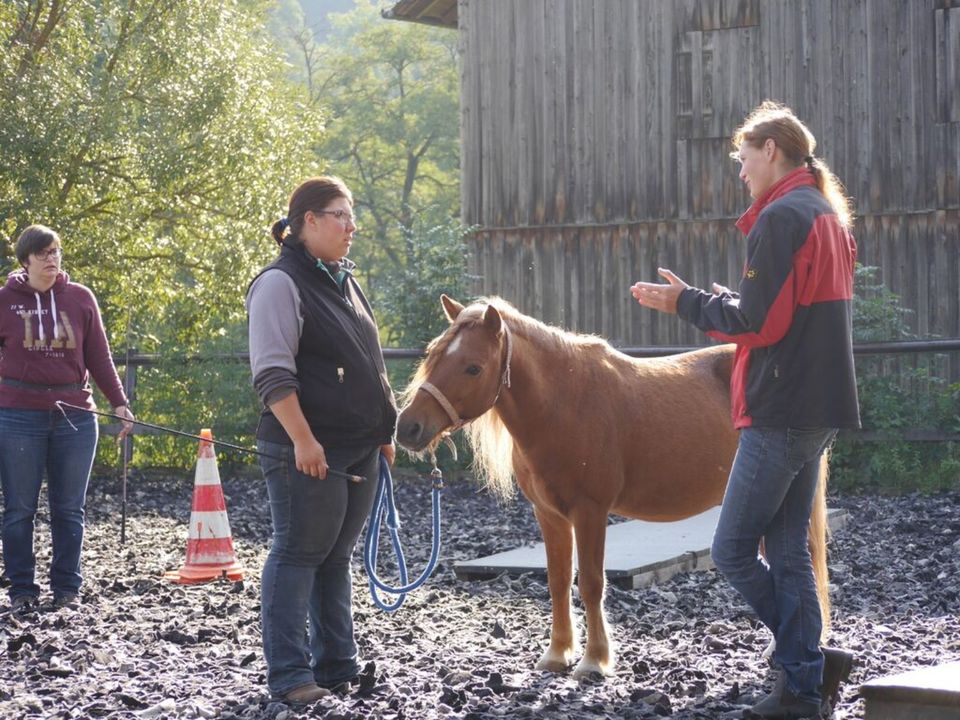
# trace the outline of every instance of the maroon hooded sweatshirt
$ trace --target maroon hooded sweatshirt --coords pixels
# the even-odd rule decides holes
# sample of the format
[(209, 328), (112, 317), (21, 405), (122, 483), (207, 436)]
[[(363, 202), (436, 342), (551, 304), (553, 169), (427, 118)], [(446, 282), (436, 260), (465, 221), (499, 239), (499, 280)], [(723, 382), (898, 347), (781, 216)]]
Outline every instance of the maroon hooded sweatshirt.
[[(28, 284), (27, 271), (19, 270), (10, 274), (6, 284), (0, 291), (0, 377), (35, 386), (27, 388), (0, 383), (0, 407), (22, 409), (53, 410), (57, 400), (95, 410), (88, 380), (91, 376), (114, 408), (128, 403), (113, 362), (97, 302), (92, 292), (83, 285), (70, 282), (67, 274), (61, 270), (52, 288), (44, 292), (38, 292)], [(61, 386), (77, 385), (76, 389)]]

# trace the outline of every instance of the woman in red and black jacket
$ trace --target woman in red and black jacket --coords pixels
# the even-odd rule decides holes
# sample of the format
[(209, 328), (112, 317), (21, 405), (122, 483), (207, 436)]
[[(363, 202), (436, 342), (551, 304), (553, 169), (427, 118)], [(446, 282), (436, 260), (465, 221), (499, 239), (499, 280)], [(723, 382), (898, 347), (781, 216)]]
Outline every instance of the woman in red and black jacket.
[[(819, 714), (822, 701), (834, 699), (839, 680), (831, 676), (835, 668), (849, 668), (850, 657), (837, 657), (838, 650), (820, 649), (821, 615), (807, 542), (807, 529), (818, 478), (820, 461), (839, 429), (860, 427), (852, 344), (852, 300), (856, 245), (849, 231), (852, 213), (841, 185), (822, 160), (814, 157), (815, 137), (790, 109), (768, 100), (758, 107), (734, 134), (732, 157), (741, 163), (740, 176), (755, 201), (736, 224), (747, 235), (747, 259), (737, 293), (714, 283), (711, 293), (691, 287), (666, 268), (658, 271), (668, 284), (636, 283), (630, 290), (641, 305), (676, 314), (713, 337), (737, 345), (731, 382), (732, 418), (740, 438), (712, 548), (713, 561), (775, 635), (780, 678), (773, 692), (752, 709), (762, 717), (813, 717)], [(761, 537), (765, 542), (766, 563), (756, 556)]]

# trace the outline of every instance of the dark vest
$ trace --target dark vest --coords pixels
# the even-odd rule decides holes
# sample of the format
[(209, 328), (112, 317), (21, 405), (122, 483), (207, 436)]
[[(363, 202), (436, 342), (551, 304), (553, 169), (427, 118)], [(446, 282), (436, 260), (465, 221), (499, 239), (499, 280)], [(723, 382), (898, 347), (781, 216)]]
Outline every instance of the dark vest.
[[(348, 271), (342, 288), (300, 245), (283, 245), (279, 259), (262, 270), (277, 269), (284, 271), (292, 278), (299, 292), (303, 317), (303, 325), (296, 357), (297, 376), (300, 383), (299, 402), (313, 434), (323, 446), (375, 446), (390, 442), (395, 429), (397, 410), (387, 376), (376, 324), (370, 306), (353, 276)], [(257, 432), (258, 439), (287, 444), (292, 442), (269, 408), (263, 408)]]

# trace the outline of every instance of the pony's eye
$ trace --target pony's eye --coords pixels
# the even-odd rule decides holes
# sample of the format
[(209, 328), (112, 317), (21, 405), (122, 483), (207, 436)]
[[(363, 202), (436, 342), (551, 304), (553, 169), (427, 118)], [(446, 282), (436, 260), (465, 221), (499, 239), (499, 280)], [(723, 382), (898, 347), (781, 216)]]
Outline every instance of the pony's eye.
[(482, 369), (477, 365), (470, 365), (466, 368), (465, 372), (470, 375), (475, 376), (479, 375)]

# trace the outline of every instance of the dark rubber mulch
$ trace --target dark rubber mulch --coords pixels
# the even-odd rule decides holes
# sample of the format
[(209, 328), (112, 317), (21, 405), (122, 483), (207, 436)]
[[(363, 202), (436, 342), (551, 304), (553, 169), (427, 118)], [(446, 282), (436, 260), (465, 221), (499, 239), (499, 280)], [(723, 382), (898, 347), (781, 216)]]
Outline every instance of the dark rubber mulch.
[[(358, 551), (355, 572), (356, 627), (366, 670), (350, 694), (329, 697), (306, 709), (270, 702), (265, 688), (259, 624), (259, 573), (269, 539), (269, 513), (262, 481), (255, 476), (223, 481), (237, 554), (249, 573), (245, 583), (181, 587), (159, 579), (163, 572), (183, 564), (193, 473), (177, 476), (131, 477), (126, 546), (119, 545), (120, 498), (118, 481), (99, 477), (91, 483), (84, 562), (85, 582), (78, 607), (54, 609), (45, 595), (37, 611), (15, 616), (0, 599), (0, 717), (87, 718), (495, 718), (737, 718), (769, 688), (772, 677), (761, 655), (770, 638), (722, 579), (712, 571), (680, 576), (660, 587), (627, 591), (609, 587), (605, 606), (620, 649), (614, 676), (586, 684), (532, 669), (548, 638), (550, 605), (544, 582), (528, 577), (462, 582), (454, 578), (453, 563), (540, 540), (530, 507), (522, 498), (503, 506), (465, 480), (449, 484), (444, 496), (442, 560), (433, 578), (391, 615), (372, 606)], [(960, 492), (933, 496), (877, 497), (831, 497), (830, 505), (849, 509), (852, 521), (832, 539), (830, 559), (835, 613), (833, 642), (856, 651), (859, 664), (845, 688), (837, 718), (863, 718), (864, 708), (857, 689), (862, 681), (890, 673), (960, 658)], [(402, 536), (412, 578), (423, 568), (430, 546), (429, 486), (412, 478), (396, 482)], [(44, 574), (49, 563), (49, 527), (44, 516), (38, 533), (37, 556)], [(380, 555), (393, 558), (385, 535)]]

